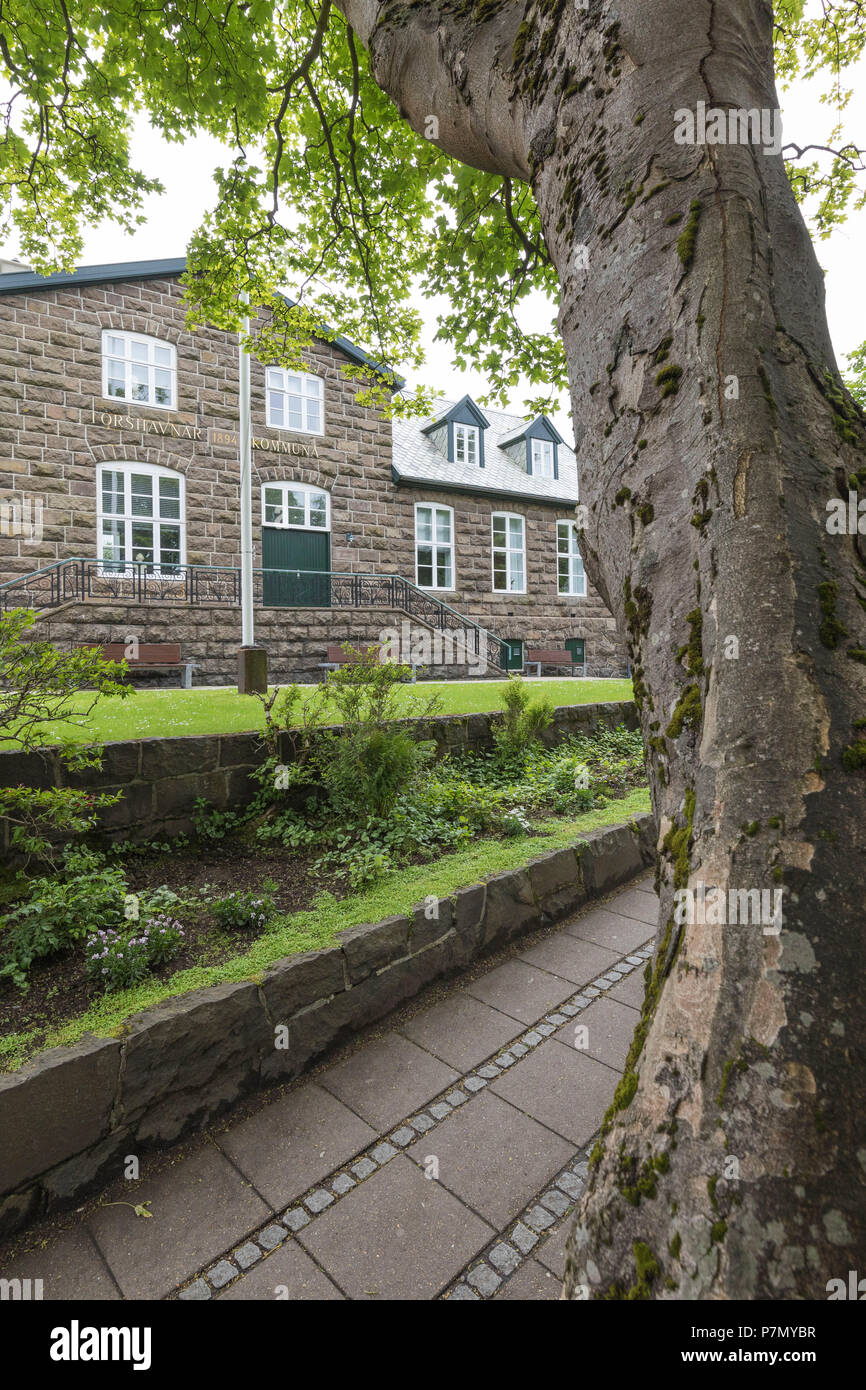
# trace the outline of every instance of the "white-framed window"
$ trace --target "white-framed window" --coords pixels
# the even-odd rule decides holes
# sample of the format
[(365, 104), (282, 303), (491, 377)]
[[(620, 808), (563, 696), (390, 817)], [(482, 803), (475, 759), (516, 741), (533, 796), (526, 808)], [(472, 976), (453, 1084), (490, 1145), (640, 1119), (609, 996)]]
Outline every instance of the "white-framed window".
[(553, 478), (554, 474), (554, 445), (552, 441), (541, 439), (531, 439), (531, 459), (533, 476)]
[(417, 503), (415, 507), (416, 551), (416, 583), (420, 588), (446, 590), (454, 589), (454, 528), (453, 509), (449, 507)]
[(575, 521), (568, 520), (557, 521), (557, 558), (558, 592), (562, 595), (586, 597), (586, 577), (579, 546), (580, 531)]
[(323, 434), (323, 418), (324, 384), (321, 378), (310, 374), (294, 372), (278, 367), (271, 366), (266, 369), (266, 419), (269, 427), (319, 435)]
[(167, 577), (182, 577), (181, 567), (185, 562), (185, 504), (183, 475), (168, 469), (148, 464), (114, 462), (99, 465), (97, 478), (98, 500), (98, 526), (97, 549), (103, 573), (123, 572), (135, 563), (146, 564), (148, 572)]
[(478, 466), (479, 458), (478, 436), (479, 432), (477, 426), (455, 423), (453, 427), (454, 433), (454, 454), (456, 462), (470, 466)]
[(320, 488), (291, 482), (265, 483), (262, 488), (262, 519), (264, 525), (288, 529), (330, 530), (330, 501), (328, 493)]
[(525, 534), (524, 517), (516, 514), (498, 513), (492, 515), (492, 551), (493, 591), (526, 593)]
[(173, 410), (177, 408), (177, 379), (176, 348), (171, 344), (148, 336), (107, 328), (102, 335), (103, 393), (106, 398)]

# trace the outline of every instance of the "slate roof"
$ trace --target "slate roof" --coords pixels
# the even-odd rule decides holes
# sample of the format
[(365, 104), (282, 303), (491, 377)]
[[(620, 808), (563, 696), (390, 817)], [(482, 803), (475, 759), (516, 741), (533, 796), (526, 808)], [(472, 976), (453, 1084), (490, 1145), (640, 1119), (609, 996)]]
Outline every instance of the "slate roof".
[(448, 399), (435, 402), (433, 416), (420, 420), (393, 420), (393, 474), (396, 482), (463, 492), (475, 492), (524, 500), (573, 505), (578, 502), (578, 467), (574, 452), (564, 444), (559, 446), (559, 475), (557, 479), (529, 475), (499, 447), (500, 443), (521, 434), (526, 425), (523, 417), (485, 408), (484, 413), (491, 425), (485, 432), (485, 468), (448, 461), (423, 430), (456, 404)]

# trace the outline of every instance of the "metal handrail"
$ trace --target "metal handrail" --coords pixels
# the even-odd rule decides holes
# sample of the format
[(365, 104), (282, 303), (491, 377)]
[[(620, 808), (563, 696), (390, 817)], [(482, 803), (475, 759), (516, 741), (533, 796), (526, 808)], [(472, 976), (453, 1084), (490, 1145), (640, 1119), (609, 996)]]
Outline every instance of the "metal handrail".
[[(17, 588), (30, 585), (42, 576), (49, 576), (50, 595), (47, 604), (44, 600), (37, 606), (48, 609), (61, 603), (105, 599), (108, 595), (92, 594), (92, 579), (133, 582), (136, 602), (152, 601), (147, 592), (148, 580), (153, 585), (183, 583), (184, 599), (192, 605), (209, 601), (198, 598), (200, 575), (225, 576), (230, 580), (231, 593), (212, 600), (232, 603), (239, 602), (241, 570), (236, 566), (172, 565), (162, 569), (144, 561), (119, 562), (89, 557), (70, 557), (0, 583), (0, 612), (9, 607), (8, 596)], [(320, 581), (347, 580), (354, 595), (353, 607), (370, 607), (361, 600), (364, 581), (391, 587), (391, 601), (388, 606), (418, 617), (410, 600), (426, 608), (428, 621), (435, 616), (442, 631), (446, 629), (448, 615), (457, 621), (453, 624), (474, 632), (477, 651), (483, 636), (503, 651), (503, 641), (493, 632), (403, 576), (395, 573), (317, 571), (264, 568), (254, 568), (254, 576), (308, 577)], [(67, 593), (66, 576), (71, 570), (76, 578), (71, 591)], [(108, 567), (116, 564), (124, 567), (114, 570)]]

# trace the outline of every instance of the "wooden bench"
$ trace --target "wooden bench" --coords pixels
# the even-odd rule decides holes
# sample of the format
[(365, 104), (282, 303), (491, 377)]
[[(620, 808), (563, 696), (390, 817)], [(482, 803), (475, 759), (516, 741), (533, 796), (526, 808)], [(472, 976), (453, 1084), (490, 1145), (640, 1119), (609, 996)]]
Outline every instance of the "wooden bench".
[(88, 649), (98, 648), (104, 660), (119, 662), (126, 659), (130, 671), (142, 670), (169, 671), (177, 670), (182, 672), (182, 689), (192, 689), (192, 672), (197, 663), (182, 659), (180, 645), (172, 643), (138, 644), (138, 654), (135, 658), (126, 655), (130, 643), (116, 642), (101, 644), (97, 643), (77, 644)]
[(535, 666), (535, 676), (540, 677), (542, 666), (571, 666), (573, 677), (575, 673), (575, 667), (582, 667), (584, 677), (587, 669), (585, 662), (577, 661), (567, 649), (529, 649), (526, 655), (525, 664), (526, 668)]
[[(380, 653), (379, 645), (375, 644), (347, 654), (340, 645), (330, 644), (327, 648), (327, 658), (325, 662), (319, 663), (321, 669), (328, 671), (337, 670), (346, 665), (355, 664), (362, 660), (365, 654), (372, 652)], [(415, 683), (417, 676), (416, 665), (408, 663), (400, 664), (411, 664), (411, 682)]]

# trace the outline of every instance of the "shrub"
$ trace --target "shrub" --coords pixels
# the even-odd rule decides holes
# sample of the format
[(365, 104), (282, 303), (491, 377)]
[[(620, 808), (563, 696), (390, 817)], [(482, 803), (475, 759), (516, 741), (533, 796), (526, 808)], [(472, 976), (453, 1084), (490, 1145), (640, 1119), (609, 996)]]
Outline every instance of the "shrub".
[(352, 890), (357, 891), (378, 881), (396, 866), (389, 851), (381, 843), (371, 842), (354, 844), (349, 850), (324, 856), (319, 865), (327, 863), (336, 868)]
[[(28, 752), (46, 744), (49, 724), (85, 725), (99, 696), (129, 696), (130, 688), (121, 683), (126, 663), (105, 662), (96, 648), (63, 653), (46, 640), (28, 640), (25, 635), (34, 626), (35, 612), (19, 608), (0, 615), (0, 740)], [(95, 824), (97, 809), (115, 804), (123, 793), (87, 794), (72, 788), (34, 789), (21, 787), (0, 789), (0, 815), (12, 823), (11, 845), (27, 857), (53, 863), (58, 856), (55, 838), (82, 834)], [(100, 749), (78, 745), (53, 733), (52, 741), (59, 744), (60, 759), (72, 770), (100, 765)], [(85, 689), (91, 693), (90, 703), (82, 710), (76, 698)]]
[(502, 722), (494, 729), (493, 738), (500, 761), (519, 761), (531, 745), (540, 741), (540, 734), (551, 724), (553, 717), (553, 708), (548, 698), (543, 696), (537, 703), (531, 703), (532, 691), (519, 676), (510, 676), (503, 695), (504, 708)]
[[(279, 844), (288, 849), (305, 849), (315, 844), (320, 837), (320, 828), (314, 825), (293, 810), (287, 810), (276, 814), (274, 818), (264, 821), (255, 828), (256, 839), (263, 845)], [(315, 802), (310, 810), (315, 809)]]
[(176, 912), (183, 908), (190, 900), (190, 895), (179, 894), (164, 884), (138, 894), (139, 912), (144, 918), (151, 918), (161, 913)]
[(335, 811), (355, 819), (369, 815), (384, 819), (394, 806), (399, 795), (409, 787), (423, 767), (432, 758), (433, 744), (417, 742), (401, 729), (371, 727), (354, 729), (329, 739), (321, 754), (321, 776)]
[(516, 806), (504, 812), (502, 819), (502, 830), (508, 837), (515, 837), (532, 833), (532, 825), (524, 807)]
[[(308, 810), (312, 815), (320, 810), (317, 798), (327, 795), (329, 808), (321, 808), (323, 821), (334, 816), (357, 825), (371, 815), (385, 819), (432, 755), (433, 744), (418, 743), (394, 722), (400, 718), (399, 686), (411, 675), (409, 667), (381, 661), (375, 649), (360, 650), (344, 643), (343, 651), (354, 659), (329, 675), (299, 709), (300, 728), (287, 728), (288, 721), (294, 716), (300, 693), (296, 686), (263, 698), (269, 759), (256, 775), (262, 788), (247, 818), (256, 824), (256, 837), (264, 843), (275, 840), (295, 845), (305, 843), (294, 816), (296, 806), (287, 808), (282, 793), (309, 790)], [(415, 713), (417, 718), (431, 717), (439, 707), (439, 696), (434, 694)], [(286, 765), (278, 760), (286, 733), (294, 751), (294, 760)], [(330, 732), (326, 726), (337, 721), (341, 726), (340, 732)]]
[[(131, 688), (121, 683), (127, 669), (126, 664), (105, 661), (97, 648), (78, 649), (70, 653), (61, 652), (49, 640), (29, 639), (24, 635), (33, 628), (36, 615), (32, 610), (14, 609), (0, 616), (0, 741), (10, 741), (26, 751), (45, 744), (48, 724), (65, 723), (71, 726), (85, 726), (100, 695), (128, 697)], [(74, 745), (68, 740), (58, 740), (55, 735), (51, 741), (59, 742), (64, 756), (93, 762), (93, 750)], [(75, 698), (83, 689), (91, 692), (90, 704), (83, 710)]]
[(192, 819), (196, 834), (200, 839), (213, 842), (222, 840), (228, 835), (238, 830), (244, 821), (244, 815), (231, 811), (224, 811), (214, 807), (205, 798), (199, 797), (194, 803)]
[(20, 785), (0, 788), (0, 818), (8, 821), (12, 827), (11, 846), (23, 855), (26, 865), (35, 859), (46, 865), (56, 861), (61, 849), (59, 840), (82, 836), (94, 827), (97, 810), (117, 803), (123, 793), (91, 793), (71, 787), (36, 789)]
[(476, 783), (461, 775), (459, 771), (443, 767), (438, 777), (431, 779), (418, 795), (417, 802), (443, 824), (463, 823), (468, 830), (481, 831), (493, 828), (501, 820), (504, 791)]
[(61, 872), (55, 877), (45, 877), (35, 880), (28, 900), (1, 918), (3, 953), (0, 959), (0, 978), (9, 978), (21, 989), (28, 989), (27, 975), (34, 962), (83, 940), (95, 926), (110, 930), (123, 924), (127, 896), (125, 879), (121, 868), (106, 866), (101, 857), (90, 850), (66, 848)]

